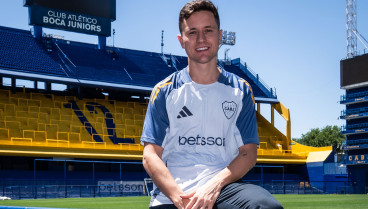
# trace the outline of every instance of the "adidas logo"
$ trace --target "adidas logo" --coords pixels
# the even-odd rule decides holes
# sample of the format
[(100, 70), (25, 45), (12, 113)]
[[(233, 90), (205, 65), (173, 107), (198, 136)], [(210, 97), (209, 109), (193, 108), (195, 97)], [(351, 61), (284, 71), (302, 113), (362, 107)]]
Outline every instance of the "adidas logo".
[(179, 119), (183, 117), (193, 116), (191, 115), (193, 115), (186, 106), (183, 106), (182, 110), (180, 111), (178, 116), (176, 117)]

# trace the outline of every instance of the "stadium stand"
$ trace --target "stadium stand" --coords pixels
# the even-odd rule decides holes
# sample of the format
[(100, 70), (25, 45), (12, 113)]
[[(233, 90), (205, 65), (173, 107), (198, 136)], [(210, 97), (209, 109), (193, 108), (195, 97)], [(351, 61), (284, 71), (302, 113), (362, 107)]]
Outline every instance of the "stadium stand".
[(0, 66), (3, 68), (22, 71), (25, 72), (36, 72), (42, 74), (61, 76), (67, 76), (66, 74), (57, 62), (54, 61), (53, 57), (46, 53), (45, 52), (42, 44), (34, 39), (31, 35), (29, 31), (20, 30), (18, 29), (0, 27)]
[[(129, 180), (142, 181), (147, 176), (140, 162), (143, 148), (140, 144), (140, 137), (150, 92), (155, 84), (170, 74), (185, 67), (187, 63), (186, 57), (112, 47), (100, 50), (96, 45), (65, 40), (46, 35), (40, 40), (33, 38), (31, 32), (0, 26), (0, 75), (4, 78), (11, 78), (11, 86), (5, 85), (3, 78), (0, 93), (0, 168), (3, 193), (9, 194), (17, 189), (14, 185), (23, 187), (37, 184), (33, 191), (37, 191), (40, 185), (62, 184), (61, 190), (65, 191), (68, 186), (76, 184), (73, 180), (77, 179), (80, 184), (93, 186), (106, 179), (113, 181)], [(257, 124), (261, 142), (258, 151), (258, 166), (243, 179), (262, 185), (276, 193), (299, 193), (291, 188), (296, 185), (302, 186), (304, 192), (322, 192), (324, 187), (313, 187), (313, 181), (322, 181), (314, 177), (323, 175), (323, 163), (331, 159), (332, 147), (317, 148), (304, 146), (291, 140), (291, 128), (290, 111), (278, 100), (275, 92), (270, 88), (241, 59), (234, 59), (230, 63), (219, 60), (219, 64), (227, 70), (239, 75), (250, 83), (257, 103)], [(285, 135), (275, 127), (275, 112), (285, 119), (286, 126)], [(271, 105), (271, 119), (261, 115), (260, 103)], [(24, 79), (33, 82), (33, 87), (16, 86), (15, 79)], [(64, 84), (67, 88), (62, 91), (52, 89), (52, 83)], [(101, 162), (104, 166), (95, 169), (96, 162)], [(289, 181), (290, 188), (285, 190), (285, 181)], [(45, 88), (38, 87), (39, 82), (45, 82)], [(16, 198), (21, 198), (28, 195), (17, 193)], [(96, 195), (96, 190), (91, 190), (90, 195)], [(93, 165), (93, 177), (91, 177), (91, 165)], [(39, 197), (33, 192), (31, 197)], [(312, 154), (317, 157), (311, 158)]]
[(363, 87), (365, 86), (359, 83), (359, 87), (351, 88), (346, 89), (346, 95), (341, 96), (340, 103), (346, 105), (346, 109), (341, 112), (340, 119), (346, 120), (346, 125), (341, 127), (341, 133), (346, 135), (346, 140), (343, 145), (343, 148), (347, 153), (343, 162), (347, 165), (351, 180), (354, 182), (358, 182), (360, 183), (355, 183), (354, 188), (355, 192), (360, 193), (366, 193), (368, 190), (368, 184), (367, 173), (368, 169), (366, 165), (368, 142), (368, 109), (367, 105), (368, 97), (368, 87)]

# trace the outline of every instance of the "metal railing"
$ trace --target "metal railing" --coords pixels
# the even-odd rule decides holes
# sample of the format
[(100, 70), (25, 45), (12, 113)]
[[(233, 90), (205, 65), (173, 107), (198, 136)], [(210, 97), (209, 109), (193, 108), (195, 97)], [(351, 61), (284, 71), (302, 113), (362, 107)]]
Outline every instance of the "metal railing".
[(250, 183), (255, 184), (261, 186), (273, 194), (355, 194), (357, 190), (352, 186), (350, 182), (329, 181), (313, 182), (294, 181), (284, 180), (286, 181), (280, 180), (275, 180), (266, 182), (260, 181), (250, 181)]
[(276, 91), (275, 91), (271, 88), (260, 78), (258, 74), (257, 74), (243, 61), (239, 58), (239, 63), (240, 69), (250, 77), (256, 84), (260, 86), (261, 89), (269, 96), (275, 98), (277, 98)]

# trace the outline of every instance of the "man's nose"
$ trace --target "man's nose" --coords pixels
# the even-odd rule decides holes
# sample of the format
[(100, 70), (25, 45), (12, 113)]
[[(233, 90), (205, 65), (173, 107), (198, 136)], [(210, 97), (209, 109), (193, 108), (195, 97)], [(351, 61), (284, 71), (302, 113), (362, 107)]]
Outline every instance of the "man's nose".
[(205, 32), (199, 32), (197, 38), (197, 42), (205, 42), (206, 40), (206, 36)]

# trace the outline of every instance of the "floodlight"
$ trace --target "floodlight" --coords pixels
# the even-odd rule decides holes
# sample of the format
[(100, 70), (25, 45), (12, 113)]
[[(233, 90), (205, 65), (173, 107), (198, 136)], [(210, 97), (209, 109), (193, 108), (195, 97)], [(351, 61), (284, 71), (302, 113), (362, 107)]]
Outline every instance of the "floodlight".
[(236, 41), (236, 33), (234, 32), (223, 31), (221, 45), (235, 45)]

